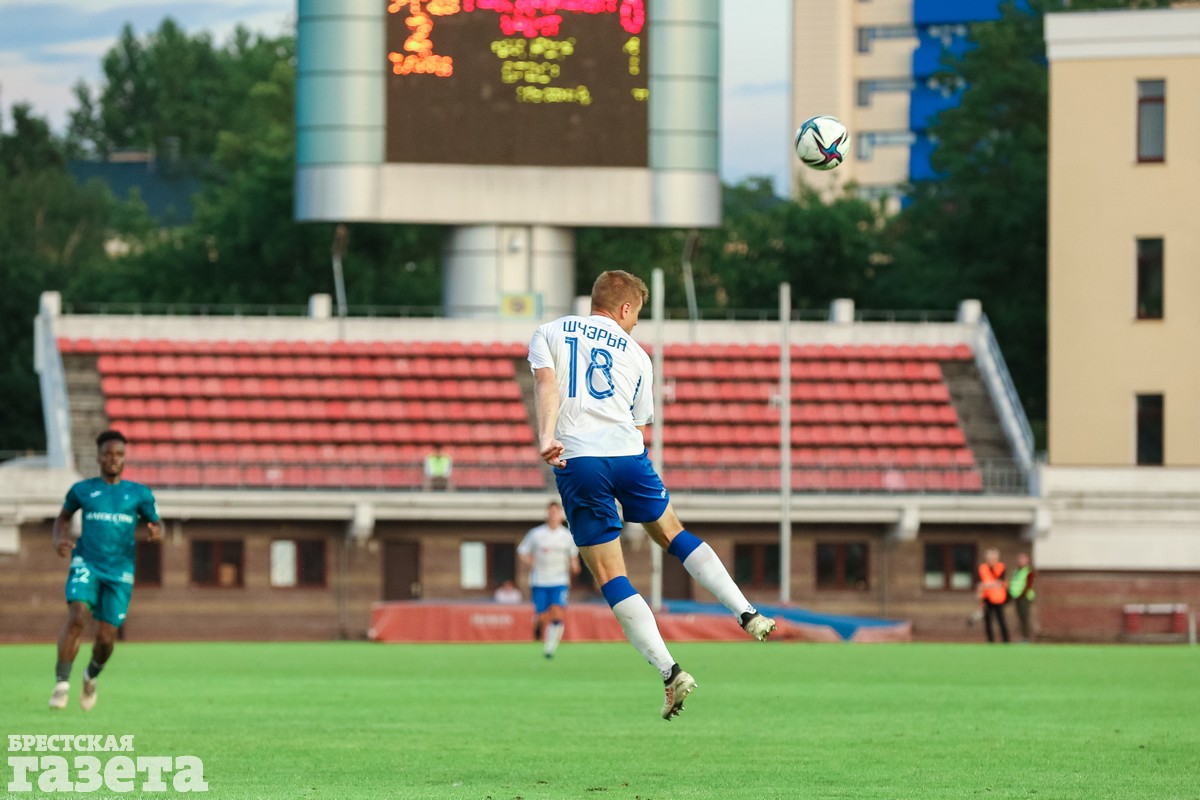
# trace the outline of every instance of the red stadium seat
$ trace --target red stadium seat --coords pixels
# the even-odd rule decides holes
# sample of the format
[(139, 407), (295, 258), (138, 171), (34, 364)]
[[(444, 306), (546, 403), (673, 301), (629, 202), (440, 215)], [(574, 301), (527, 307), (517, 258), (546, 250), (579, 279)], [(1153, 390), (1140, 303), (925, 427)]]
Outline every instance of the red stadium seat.
[[(529, 461), (534, 434), (521, 380), (525, 342), (394, 341), (96, 340), (61, 339), (64, 354), (95, 353), (107, 417), (120, 425), (163, 465), (201, 461), (221, 451), (212, 475), (166, 473), (170, 480), (213, 485), (277, 487), (338, 486), (409, 488), (420, 484), (423, 456), (435, 442), (453, 447), (459, 464), (480, 469), (464, 481), (482, 488), (545, 490), (547, 473)], [(972, 357), (968, 346), (797, 345), (792, 345), (793, 464), (810, 467), (796, 485), (820, 491), (894, 491), (900, 474), (906, 491), (979, 491), (982, 484), (938, 362)], [(778, 393), (778, 344), (722, 345), (687, 343), (667, 345), (663, 385), (669, 401), (663, 416), (670, 484), (681, 490), (771, 491), (778, 486), (779, 408), (770, 402)], [(927, 464), (937, 478), (922, 470), (907, 476), (906, 465)]]

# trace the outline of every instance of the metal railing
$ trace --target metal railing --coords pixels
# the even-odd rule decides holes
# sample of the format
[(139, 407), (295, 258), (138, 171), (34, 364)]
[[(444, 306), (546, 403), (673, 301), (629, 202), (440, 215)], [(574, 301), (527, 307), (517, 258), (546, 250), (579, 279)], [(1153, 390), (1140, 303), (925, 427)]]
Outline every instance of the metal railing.
[(1032, 491), (1036, 491), (1035, 480), (1036, 472), (1034, 436), (1005, 360), (986, 315), (981, 315), (979, 324), (975, 357), (985, 384), (1000, 417), (1001, 424), (1019, 463), (1026, 472)]
[(63, 314), (94, 315), (214, 316), (295, 317), (306, 317), (309, 308), (305, 305), (280, 304), (174, 303), (146, 302), (81, 302), (75, 303), (63, 301)]
[[(309, 315), (309, 306), (297, 304), (122, 302), (121, 302), (63, 302), (63, 313), (86, 315), (261, 317), (303, 318)], [(447, 308), (443, 306), (362, 304), (347, 306), (347, 316), (358, 318), (414, 318), (429, 319), (451, 316), (474, 318), (502, 317), (497, 307), (492, 305)], [(955, 321), (957, 312), (941, 310), (880, 310), (864, 309), (855, 311), (855, 322), (906, 323), (946, 323)], [(699, 308), (697, 312), (699, 321), (772, 322), (780, 320), (778, 308)], [(792, 310), (791, 320), (803, 322), (828, 322), (831, 316), (827, 307)], [(688, 308), (666, 308), (663, 313), (666, 319), (679, 321), (690, 319)]]

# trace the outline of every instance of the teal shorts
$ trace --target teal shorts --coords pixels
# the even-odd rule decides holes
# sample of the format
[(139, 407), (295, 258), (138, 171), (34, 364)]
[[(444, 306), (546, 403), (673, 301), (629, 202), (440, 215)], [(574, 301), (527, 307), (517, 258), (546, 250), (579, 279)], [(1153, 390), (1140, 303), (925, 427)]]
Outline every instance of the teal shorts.
[(67, 603), (80, 602), (87, 604), (94, 618), (119, 628), (124, 622), (131, 597), (132, 587), (132, 573), (125, 573), (129, 580), (116, 580), (96, 572), (82, 557), (77, 556), (72, 559), (65, 588), (66, 599)]

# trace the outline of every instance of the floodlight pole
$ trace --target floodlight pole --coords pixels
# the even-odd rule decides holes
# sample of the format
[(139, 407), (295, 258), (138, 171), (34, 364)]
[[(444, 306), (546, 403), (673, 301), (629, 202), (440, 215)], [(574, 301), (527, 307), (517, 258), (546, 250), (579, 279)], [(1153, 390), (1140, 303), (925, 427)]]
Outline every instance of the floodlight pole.
[(336, 226), (331, 252), (331, 256), (338, 318), (338, 339), (345, 339), (345, 328), (347, 313), (347, 305), (342, 263), (342, 259), (347, 247), (347, 228), (343, 223)]
[(690, 229), (682, 251), (681, 263), (690, 324), (689, 329), (690, 341), (695, 341), (696, 331), (698, 320), (698, 309), (692, 265), (692, 261), (699, 243), (699, 232), (695, 229)]
[(780, 423), (780, 576), (780, 602), (785, 605), (790, 603), (792, 526), (791, 521), (791, 419), (791, 379), (790, 332), (791, 300), (790, 283), (780, 283), (780, 384), (779, 401)]
[[(652, 309), (653, 349), (652, 361), (655, 380), (659, 383), (658, 390), (653, 393), (653, 408), (654, 418), (652, 438), (652, 463), (656, 472), (661, 476), (663, 472), (663, 354), (664, 276), (662, 268), (655, 268), (652, 273), (651, 290)], [(662, 608), (662, 550), (656, 543), (651, 548), (651, 607), (656, 613)]]

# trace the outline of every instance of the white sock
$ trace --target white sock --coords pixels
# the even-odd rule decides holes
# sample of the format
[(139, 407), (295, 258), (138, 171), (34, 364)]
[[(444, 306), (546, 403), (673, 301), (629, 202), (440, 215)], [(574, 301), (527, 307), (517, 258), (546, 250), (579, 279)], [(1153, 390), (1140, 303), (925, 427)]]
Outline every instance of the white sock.
[(749, 612), (753, 613), (756, 609), (749, 602), (729, 574), (717, 555), (708, 544), (701, 542), (682, 563), (685, 568), (694, 579), (715, 596), (727, 608), (736, 616)]
[(675, 661), (670, 654), (658, 628), (652, 611), (642, 596), (636, 593), (622, 600), (612, 607), (613, 612), (623, 629), (627, 638), (640, 654), (662, 674), (664, 681), (668, 679)]
[(565, 627), (564, 623), (560, 621), (556, 621), (549, 624), (546, 628), (544, 634), (544, 654), (551, 657), (555, 652), (563, 636)]

